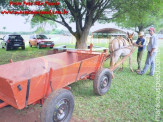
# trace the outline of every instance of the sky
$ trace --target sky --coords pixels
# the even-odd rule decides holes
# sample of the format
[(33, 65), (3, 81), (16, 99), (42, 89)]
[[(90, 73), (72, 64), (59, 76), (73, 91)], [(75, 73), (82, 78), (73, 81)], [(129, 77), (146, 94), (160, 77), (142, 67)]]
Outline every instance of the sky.
[(12, 15), (0, 15), (0, 31), (4, 31), (3, 28), (4, 27), (6, 27), (6, 30), (4, 30), (8, 32), (12, 32), (27, 31), (27, 32), (31, 31), (31, 27), (29, 21), (27, 24), (25, 18), (19, 15), (18, 16)]
[[(12, 14), (6, 15), (7, 14), (3, 15), (0, 14), (0, 31), (5, 31), (2, 29), (4, 28), (2, 27), (6, 27), (6, 28), (5, 32), (6, 31), (9, 32), (18, 32), (22, 31), (27, 32), (34, 31), (35, 29), (36, 28), (31, 28), (30, 22), (31, 16), (30, 18), (27, 23), (26, 20), (27, 17), (24, 17), (20, 15), (10, 15)], [(96, 22), (92, 27), (90, 31), (92, 32), (99, 29), (106, 28), (117, 28), (118, 30), (118, 27), (113, 23), (100, 24)], [(65, 27), (59, 24), (57, 24), (57, 28), (61, 30), (68, 30)], [(70, 24), (74, 31), (75, 28), (75, 24)], [(45, 28), (49, 28), (48, 26)]]

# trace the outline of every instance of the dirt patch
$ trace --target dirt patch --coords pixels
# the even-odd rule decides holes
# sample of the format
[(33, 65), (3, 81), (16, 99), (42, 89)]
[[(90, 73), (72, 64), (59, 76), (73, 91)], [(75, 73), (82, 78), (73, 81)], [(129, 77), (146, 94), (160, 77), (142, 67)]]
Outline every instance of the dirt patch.
[(70, 122), (91, 122), (89, 121), (88, 121), (76, 118), (77, 117), (72, 117)]
[(39, 109), (39, 105), (34, 105), (36, 106), (31, 106), (22, 110), (19, 110), (14, 108), (10, 106), (6, 107), (0, 109), (0, 121), (3, 122), (41, 122), (39, 121), (40, 115), (39, 117), (40, 113), (39, 115), (41, 109)]
[[(40, 115), (41, 109), (40, 105), (32, 105), (27, 108), (25, 108), (21, 110), (16, 109), (10, 106), (5, 107), (0, 109), (0, 122), (40, 122)], [(87, 121), (83, 121), (78, 119), (74, 117), (73, 116), (70, 122), (85, 122)]]

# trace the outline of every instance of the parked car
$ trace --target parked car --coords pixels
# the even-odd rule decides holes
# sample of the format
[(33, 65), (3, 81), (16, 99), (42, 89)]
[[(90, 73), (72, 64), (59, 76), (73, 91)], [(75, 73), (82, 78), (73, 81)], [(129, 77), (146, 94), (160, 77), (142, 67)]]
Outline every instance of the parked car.
[(53, 48), (54, 44), (54, 42), (50, 40), (51, 39), (46, 37), (48, 36), (42, 35), (32, 35), (30, 36), (29, 45), (30, 47), (34, 46), (38, 46), (36, 47), (39, 48), (39, 49), (43, 47), (48, 47)]
[(2, 42), (1, 40), (1, 47), (6, 49), (7, 52), (9, 49), (12, 49), (20, 47), (24, 50), (25, 49), (25, 45), (24, 40), (21, 35), (5, 35), (2, 39), (1, 37)]
[(159, 39), (163, 39), (163, 34), (159, 34), (157, 35)]

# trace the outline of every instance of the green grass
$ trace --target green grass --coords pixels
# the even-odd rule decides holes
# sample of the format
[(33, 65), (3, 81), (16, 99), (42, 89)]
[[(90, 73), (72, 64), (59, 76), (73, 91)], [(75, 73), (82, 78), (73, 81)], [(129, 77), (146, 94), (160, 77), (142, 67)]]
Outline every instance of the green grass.
[[(124, 69), (122, 72), (117, 70), (114, 73), (115, 77), (112, 81), (111, 87), (108, 93), (103, 96), (98, 96), (93, 93), (93, 81), (85, 80), (74, 83), (71, 85), (72, 89), (75, 99), (75, 107), (73, 115), (78, 121), (97, 122), (120, 121), (155, 121), (155, 117), (156, 109), (155, 107), (156, 103), (156, 77), (152, 77), (147, 75), (140, 76), (135, 73), (130, 72), (128, 63), (128, 59), (124, 64)], [(34, 47), (30, 49), (27, 45), (25, 52), (20, 49), (11, 51), (5, 51), (4, 49), (0, 49), (0, 64), (5, 64), (9, 62), (9, 59), (13, 59), (13, 61), (25, 60), (31, 58), (42, 56), (47, 54), (49, 48), (41, 49), (40, 50)], [(163, 59), (163, 55), (160, 54), (159, 58), (161, 63), (160, 65), (161, 71), (160, 75), (161, 81), (161, 85), (162, 87), (163, 75), (162, 77), (163, 69), (163, 63), (161, 62)], [(133, 69), (137, 69), (136, 56), (136, 50), (132, 57), (132, 65)], [(144, 52), (142, 66), (143, 68), (146, 56), (146, 52)], [(162, 91), (161, 92), (161, 111), (163, 110), (163, 106)], [(104, 67), (108, 68), (110, 62), (108, 61), (104, 63)], [(160, 45), (160, 51), (163, 51), (163, 42)], [(69, 48), (73, 48), (75, 45), (68, 45)], [(102, 46), (108, 47), (108, 45), (104, 44), (99, 45)], [(161, 114), (163, 116), (162, 111)], [(160, 69), (155, 69), (158, 70)]]
[[(97, 96), (93, 93), (93, 82), (88, 80), (79, 82), (72, 85), (73, 92), (75, 95), (75, 99), (76, 103), (74, 115), (81, 118), (82, 120), (97, 121), (107, 121), (105, 122), (112, 121), (154, 121), (155, 119), (156, 107), (155, 109), (156, 101), (156, 77), (152, 77), (147, 75), (148, 73), (142, 76), (137, 75), (136, 71), (135, 73), (130, 72), (129, 66), (128, 64), (128, 60), (126, 60), (124, 64), (124, 69), (122, 72), (117, 70), (113, 73), (115, 74), (115, 79), (112, 80), (112, 84), (110, 89), (108, 93), (105, 95), (101, 97)], [(133, 69), (137, 69), (136, 55), (136, 51), (135, 51), (132, 57), (132, 65)], [(143, 68), (145, 60), (147, 52), (144, 52), (142, 66)], [(163, 106), (162, 91), (161, 94), (161, 111), (163, 110)], [(163, 81), (162, 72), (163, 74), (162, 68), (161, 69), (161, 74), (160, 72), (161, 80), (161, 87), (162, 85), (162, 79)], [(109, 61), (105, 62), (104, 67), (108, 68)], [(163, 51), (163, 44), (161, 48), (161, 51)], [(161, 55), (160, 59), (163, 59), (163, 55)], [(161, 67), (163, 67), (163, 63), (161, 61)]]
[[(47, 48), (37, 49), (37, 47), (34, 47), (30, 48), (27, 42), (26, 44), (26, 48), (27, 49), (23, 50), (20, 48), (19, 48), (16, 50), (11, 50), (7, 51), (4, 49), (0, 49), (0, 65), (3, 64), (9, 63), (10, 58), (11, 59), (15, 62), (16, 61), (26, 60), (27, 59), (34, 58), (42, 56), (47, 55), (48, 51), (53, 49)], [(69, 44), (66, 44), (68, 48), (74, 48), (74, 46)], [(54, 46), (58, 46), (60, 45), (56, 45)]]

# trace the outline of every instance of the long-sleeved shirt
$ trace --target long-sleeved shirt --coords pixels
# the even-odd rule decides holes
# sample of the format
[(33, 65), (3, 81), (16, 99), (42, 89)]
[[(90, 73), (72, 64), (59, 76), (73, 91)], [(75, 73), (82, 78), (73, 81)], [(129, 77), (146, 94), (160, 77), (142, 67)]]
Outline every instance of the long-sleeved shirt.
[(158, 46), (158, 40), (156, 35), (154, 33), (150, 38), (150, 40), (147, 47), (147, 49), (150, 53), (152, 50), (152, 48), (155, 48), (154, 52), (157, 52)]

